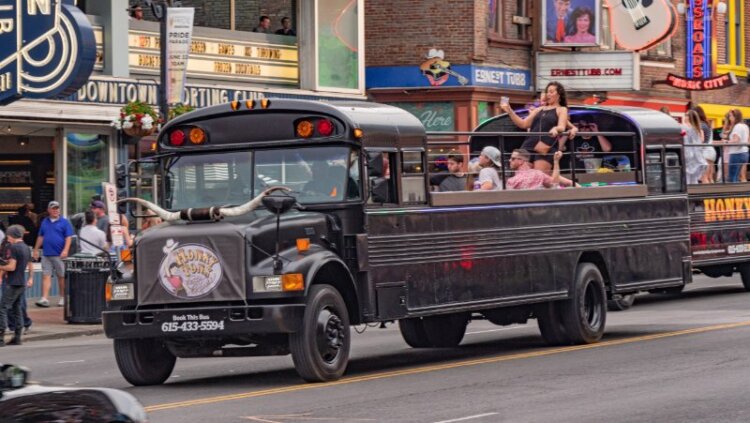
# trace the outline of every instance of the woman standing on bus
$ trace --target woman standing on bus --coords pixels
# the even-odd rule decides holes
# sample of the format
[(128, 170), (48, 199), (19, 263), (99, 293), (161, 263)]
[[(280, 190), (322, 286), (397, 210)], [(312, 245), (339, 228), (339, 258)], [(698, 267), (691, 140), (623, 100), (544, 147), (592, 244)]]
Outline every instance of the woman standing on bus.
[(521, 118), (506, 104), (501, 105), (502, 110), (506, 112), (514, 123), (521, 129), (529, 129), (533, 132), (548, 132), (550, 136), (528, 136), (520, 148), (537, 153), (533, 157), (533, 168), (548, 173), (552, 170), (553, 154), (560, 149), (558, 136), (565, 131), (568, 121), (568, 115), (566, 94), (563, 86), (557, 82), (550, 82), (545, 89), (546, 104), (531, 111), (526, 118)]
[[(684, 152), (686, 177), (688, 184), (698, 184), (701, 177), (704, 174), (707, 162), (703, 154), (703, 148), (693, 147), (687, 147)], [(703, 144), (704, 134), (699, 117), (697, 112), (693, 110), (689, 110), (686, 115), (686, 122), (683, 126), (685, 130), (684, 141), (684, 145), (699, 145)]]
[(705, 145), (701, 150), (703, 151), (703, 155), (706, 161), (706, 169), (700, 181), (705, 184), (711, 183), (715, 183), (715, 175), (716, 171), (715, 167), (715, 163), (717, 159), (717, 154), (716, 150), (713, 146), (713, 139), (711, 126), (702, 107), (698, 106), (694, 109), (698, 115), (703, 133), (703, 141)]
[(725, 147), (726, 153), (724, 154), (725, 158), (728, 156), (728, 182), (741, 182), (740, 175), (743, 167), (747, 166), (748, 160), (748, 145), (731, 146), (731, 144), (747, 144), (750, 138), (750, 128), (744, 123), (741, 111), (737, 109), (731, 109), (727, 116), (728, 124), (724, 126), (726, 127), (723, 135), (727, 133), (725, 143), (730, 145)]

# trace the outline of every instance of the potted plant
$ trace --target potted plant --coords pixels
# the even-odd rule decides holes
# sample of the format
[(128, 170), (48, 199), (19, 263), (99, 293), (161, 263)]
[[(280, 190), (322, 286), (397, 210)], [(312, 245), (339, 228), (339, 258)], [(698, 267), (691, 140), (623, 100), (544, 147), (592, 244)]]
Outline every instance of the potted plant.
[(133, 101), (124, 106), (121, 110), (119, 119), (112, 122), (113, 126), (118, 129), (122, 129), (127, 135), (135, 137), (143, 137), (153, 134), (156, 130), (159, 119), (157, 114), (153, 107), (141, 101)]
[(171, 108), (170, 107), (169, 116), (170, 120), (176, 118), (176, 117), (189, 112), (193, 111), (194, 109), (192, 106), (185, 104), (180, 103)]

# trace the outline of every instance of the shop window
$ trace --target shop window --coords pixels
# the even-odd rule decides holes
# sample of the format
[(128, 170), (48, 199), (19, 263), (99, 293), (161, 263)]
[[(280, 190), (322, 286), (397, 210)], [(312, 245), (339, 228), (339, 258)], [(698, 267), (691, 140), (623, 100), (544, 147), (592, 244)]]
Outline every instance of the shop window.
[(102, 182), (110, 181), (110, 170), (109, 165), (110, 161), (108, 137), (103, 135), (95, 134), (67, 133), (65, 139), (66, 147), (67, 179), (67, 214), (71, 215), (85, 210), (90, 203), (93, 195), (102, 193)]
[(425, 203), (425, 180), (424, 178), (423, 151), (404, 151), (402, 154), (402, 197), (404, 203)]
[(724, 21), (726, 37), (726, 50), (725, 63), (719, 64), (717, 69), (719, 73), (734, 72), (739, 76), (747, 76), (748, 70), (746, 65), (745, 42), (744, 38), (745, 22), (744, 16), (745, 10), (744, 0), (727, 0), (727, 13), (725, 14)]
[(317, 32), (318, 58), (318, 86), (345, 92), (359, 89), (360, 83), (360, 37), (359, 16), (363, 11), (359, 10), (360, 1), (340, 0), (318, 1), (316, 18), (318, 25)]
[(662, 43), (658, 44), (646, 51), (642, 57), (647, 58), (667, 58), (672, 59), (672, 50), (671, 39), (668, 39)]
[[(521, 40), (528, 40), (527, 24), (516, 24), (514, 32), (509, 32), (505, 24), (509, 21), (504, 14), (509, 6), (510, 2), (502, 0), (488, 0), (487, 28), (490, 38), (511, 38)], [(514, 15), (522, 17), (528, 17), (528, 0), (515, 0), (515, 11)]]

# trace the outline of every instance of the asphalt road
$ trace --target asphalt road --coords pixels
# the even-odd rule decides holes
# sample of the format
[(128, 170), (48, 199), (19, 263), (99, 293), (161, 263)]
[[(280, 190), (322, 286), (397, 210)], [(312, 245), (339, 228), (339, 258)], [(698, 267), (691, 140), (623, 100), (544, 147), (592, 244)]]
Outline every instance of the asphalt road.
[(133, 389), (118, 374), (110, 341), (100, 336), (37, 342), (0, 349), (0, 361), (25, 365), (32, 369), (32, 378), (45, 384), (113, 387), (128, 390), (146, 406), (152, 422), (333, 422), (621, 422), (750, 421), (750, 403), (745, 395), (750, 381), (750, 293), (745, 293), (738, 278), (713, 280), (700, 277), (681, 296), (640, 295), (630, 311), (608, 314), (607, 331), (603, 342), (588, 346), (549, 348), (542, 343), (535, 322), (520, 326), (498, 327), (483, 321), (472, 322), (460, 348), (444, 350), (411, 350), (402, 340), (395, 324), (384, 329), (368, 328), (364, 334), (354, 334), (352, 360), (344, 379), (330, 384), (304, 384), (295, 374), (290, 357), (191, 359), (181, 359), (167, 385)]

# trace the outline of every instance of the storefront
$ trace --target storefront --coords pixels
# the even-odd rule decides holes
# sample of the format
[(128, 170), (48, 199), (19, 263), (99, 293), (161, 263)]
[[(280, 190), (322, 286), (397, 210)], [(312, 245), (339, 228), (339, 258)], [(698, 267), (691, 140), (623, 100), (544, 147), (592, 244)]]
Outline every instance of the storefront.
[[(119, 115), (122, 106), (136, 99), (157, 106), (160, 56), (159, 23), (128, 19), (128, 0), (113, 0), (109, 2), (79, 2), (89, 14), (85, 16), (94, 28), (96, 47), (96, 60), (93, 76), (76, 92), (60, 100), (24, 99), (0, 107), (0, 221), (5, 223), (24, 204), (32, 204), (34, 212), (41, 213), (52, 199), (60, 201), (67, 216), (85, 210), (93, 195), (101, 193), (101, 182), (114, 181), (115, 164), (136, 157), (136, 148), (123, 142), (123, 136), (110, 125)], [(199, 108), (236, 100), (267, 98), (302, 98), (339, 100), (364, 99), (364, 76), (361, 4), (361, 0), (355, 3), (340, 1), (326, 5), (337, 20), (328, 23), (330, 16), (320, 18), (307, 6), (285, 1), (286, 9), (271, 1), (278, 16), (293, 16), (299, 33), (314, 32), (318, 38), (301, 49), (296, 37), (203, 27), (194, 27), (183, 103)], [(327, 48), (325, 54), (316, 55), (318, 44), (325, 41)], [(328, 65), (319, 67), (320, 60)], [(342, 64), (331, 68), (330, 63)]]

